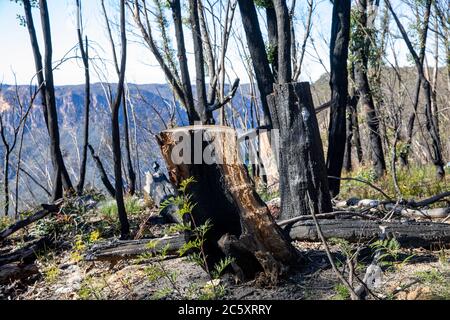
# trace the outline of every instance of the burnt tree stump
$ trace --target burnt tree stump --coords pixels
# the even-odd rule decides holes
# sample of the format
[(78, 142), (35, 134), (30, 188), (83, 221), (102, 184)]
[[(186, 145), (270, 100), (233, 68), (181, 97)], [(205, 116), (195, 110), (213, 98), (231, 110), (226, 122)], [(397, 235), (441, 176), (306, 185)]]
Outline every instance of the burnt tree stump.
[(192, 202), (196, 204), (192, 214), (197, 226), (203, 224), (209, 219), (213, 225), (208, 233), (204, 248), (208, 258), (208, 265), (212, 266), (226, 255), (230, 255), (235, 258), (234, 269), (248, 278), (254, 277), (258, 271), (264, 271), (271, 274), (278, 274), (277, 270), (295, 260), (296, 252), (279, 226), (275, 223), (266, 205), (260, 198), (251, 182), (246, 169), (240, 159), (236, 133), (232, 128), (221, 126), (202, 125), (182, 127), (163, 131), (157, 136), (163, 156), (166, 162), (170, 180), (177, 188), (183, 180), (192, 177), (197, 181), (191, 185), (188, 191), (192, 198)]
[(268, 96), (269, 105), (274, 128), (279, 130), (278, 161), (279, 174), (280, 178), (281, 220), (289, 219), (297, 216), (310, 214), (309, 206), (304, 200), (308, 191), (312, 201), (316, 203), (321, 213), (332, 212), (331, 197), (329, 191), (322, 143), (309, 84), (308, 82), (299, 82), (301, 83), (274, 84), (274, 93)]

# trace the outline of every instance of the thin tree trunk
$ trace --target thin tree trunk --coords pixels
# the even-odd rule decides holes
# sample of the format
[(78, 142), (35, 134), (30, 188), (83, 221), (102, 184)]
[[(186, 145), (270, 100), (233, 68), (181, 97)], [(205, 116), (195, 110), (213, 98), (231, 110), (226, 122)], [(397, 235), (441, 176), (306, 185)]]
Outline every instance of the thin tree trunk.
[(363, 35), (359, 42), (355, 52), (356, 56), (355, 69), (355, 78), (358, 89), (361, 104), (365, 110), (367, 122), (369, 130), (369, 143), (371, 151), (371, 156), (372, 162), (376, 175), (380, 177), (385, 174), (386, 167), (383, 150), (382, 141), (380, 134), (379, 123), (379, 117), (375, 108), (367, 73), (368, 63), (368, 56), (370, 48), (366, 34), (367, 22), (367, 0), (362, 0), (358, 2), (357, 33)]
[(190, 20), (193, 38), (193, 43), (195, 60), (196, 78), (197, 105), (196, 108), (197, 112), (200, 116), (200, 118), (203, 124), (214, 124), (214, 119), (212, 115), (212, 112), (208, 111), (208, 104), (206, 91), (205, 80), (204, 60), (202, 39), (199, 19), (198, 10), (198, 0), (189, 0)]
[(272, 66), (272, 70), (274, 75), (275, 81), (277, 76), (278, 70), (278, 37), (277, 22), (276, 13), (272, 3), (272, 6), (268, 6), (266, 9), (266, 13), (267, 27), (270, 53), (272, 54), (271, 60), (270, 62)]
[[(350, 9), (351, 5), (350, 0), (336, 0), (334, 3), (330, 47), (330, 65), (331, 73), (330, 77), (331, 99), (330, 119), (328, 133), (328, 149), (326, 162), (328, 175), (333, 176), (340, 177), (344, 158), (346, 139), (346, 109), (348, 94), (348, 77), (347, 66), (348, 50), (350, 34)], [(329, 185), (330, 191), (333, 196), (339, 195), (340, 187), (340, 179), (329, 179)]]
[(136, 191), (136, 175), (133, 167), (133, 163), (131, 155), (130, 137), (129, 132), (129, 126), (128, 109), (127, 111), (128, 106), (126, 101), (125, 92), (122, 97), (124, 120), (125, 145), (127, 161), (126, 163), (128, 175), (129, 185), (129, 191), (130, 195), (134, 195)]
[(290, 83), (292, 80), (291, 53), (291, 35), (289, 13), (286, 2), (285, 0), (274, 0), (273, 2), (276, 15), (277, 22), (278, 38), (278, 70), (277, 81), (279, 84), (283, 84)]
[(264, 122), (261, 122), (261, 125), (265, 125), (272, 126), (272, 121), (267, 100), (267, 96), (272, 93), (273, 89), (274, 79), (267, 56), (264, 42), (260, 28), (257, 14), (255, 6), (252, 0), (238, 0), (242, 22), (246, 36), (248, 48), (249, 50), (255, 73), (256, 81), (258, 85), (262, 107), (264, 114)]
[(77, 185), (77, 191), (80, 196), (83, 192), (85, 181), (86, 172), (87, 156), (89, 140), (89, 125), (90, 103), (90, 82), (89, 61), (88, 44), (88, 40), (86, 36), (85, 43), (85, 48), (83, 44), (82, 34), (81, 13), (81, 9), (80, 0), (77, 0), (77, 4), (79, 12), (78, 20), (79, 18), (77, 33), (80, 50), (84, 68), (85, 82), (85, 95), (84, 116), (83, 139), (82, 156), (81, 160), (79, 176), (79, 181)]
[(7, 216), (9, 215), (9, 206), (10, 202), (9, 187), (9, 167), (10, 151), (6, 150), (4, 157), (4, 163), (3, 176), (4, 182), (3, 180), (4, 194), (4, 202), (5, 202), (3, 206), (4, 208), (4, 215)]
[[(431, 94), (431, 87), (429, 82), (424, 75), (423, 63), (421, 63), (420, 58), (417, 54), (404, 28), (395, 12), (393, 10), (389, 0), (385, 0), (387, 5), (393, 16), (411, 55), (412, 55), (418, 72), (422, 88), (425, 94), (425, 106), (426, 126), (431, 142), (431, 148), (428, 146), (427, 150), (432, 161), (435, 166), (438, 179), (442, 179), (445, 175), (444, 167), (444, 161), (443, 161), (440, 136), (437, 130), (436, 124), (433, 116)], [(429, 12), (432, 2), (431, 0), (426, 0), (426, 12)], [(427, 39), (425, 35), (423, 39)]]
[(115, 196), (118, 210), (118, 214), (121, 227), (121, 238), (125, 239), (129, 237), (129, 224), (124, 203), (123, 192), (122, 170), (121, 163), (121, 151), (119, 119), (119, 111), (124, 90), (124, 80), (125, 76), (127, 43), (125, 25), (125, 0), (120, 0), (120, 25), (121, 47), (122, 52), (121, 57), (119, 82), (117, 86), (117, 91), (115, 99), (112, 106), (112, 142), (114, 166), (115, 182)]
[(32, 16), (30, 0), (23, 0), (24, 10), (26, 22), (34, 58), (36, 74), (38, 85), (41, 89), (41, 100), (42, 108), (47, 129), (48, 129), (48, 120), (46, 98), (46, 92), (43, 73), (42, 57), (40, 52), (39, 45), (36, 34), (33, 17)]
[(60, 141), (58, 121), (58, 116), (56, 106), (55, 94), (53, 78), (52, 59), (52, 44), (48, 9), (46, 0), (40, 0), (39, 4), (44, 41), (45, 52), (44, 59), (44, 69), (46, 101), (48, 112), (48, 122), (50, 141), (51, 155), (54, 165), (53, 184), (53, 200), (57, 200), (63, 196), (63, 183), (66, 190), (69, 191), (73, 190), (73, 187), (63, 159), (60, 147)]

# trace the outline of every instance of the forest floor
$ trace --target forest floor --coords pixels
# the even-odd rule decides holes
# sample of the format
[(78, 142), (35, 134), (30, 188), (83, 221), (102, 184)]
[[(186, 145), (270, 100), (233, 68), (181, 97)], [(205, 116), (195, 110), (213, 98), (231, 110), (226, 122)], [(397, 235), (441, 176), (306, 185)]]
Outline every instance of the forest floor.
[[(0, 299), (171, 299), (190, 298), (211, 299), (211, 286), (222, 286), (222, 299), (350, 299), (349, 292), (338, 280), (331, 268), (322, 244), (311, 242), (293, 242), (303, 256), (296, 268), (289, 271), (277, 285), (261, 285), (256, 281), (240, 284), (236, 283), (234, 277), (226, 274), (218, 281), (212, 281), (204, 270), (184, 257), (173, 257), (169, 259), (145, 259), (121, 260), (116, 263), (84, 261), (83, 256), (86, 249), (93, 244), (110, 239), (113, 234), (117, 234), (117, 229), (110, 227), (116, 223), (114, 208), (110, 201), (102, 200), (81, 214), (73, 207), (64, 217), (57, 215), (51, 218), (46, 218), (10, 239), (1, 251), (22, 246), (26, 238), (35, 235), (52, 232), (57, 233), (57, 245), (40, 253), (35, 263), (39, 271), (23, 281), (16, 280), (0, 286)], [(450, 250), (442, 248), (436, 251), (421, 249), (405, 249), (393, 247), (383, 266), (382, 282), (372, 291), (379, 299), (450, 299)], [(145, 207), (142, 200), (128, 200), (127, 205), (132, 228), (136, 231), (149, 214), (157, 214), (156, 210), (141, 209)], [(341, 270), (345, 264), (345, 243), (330, 242), (330, 247), (335, 261)], [(362, 279), (366, 270), (372, 259), (372, 250), (358, 258), (355, 272)], [(161, 237), (167, 231), (167, 225), (153, 225), (147, 228), (142, 236)], [(372, 295), (368, 299), (376, 299)]]

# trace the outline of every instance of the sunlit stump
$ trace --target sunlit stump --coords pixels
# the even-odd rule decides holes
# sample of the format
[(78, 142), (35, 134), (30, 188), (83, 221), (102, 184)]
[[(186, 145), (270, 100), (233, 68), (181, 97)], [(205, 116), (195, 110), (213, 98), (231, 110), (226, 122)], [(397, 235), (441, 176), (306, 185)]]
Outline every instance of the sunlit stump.
[(234, 257), (235, 261), (232, 265), (235, 271), (242, 280), (252, 278), (260, 271), (275, 278), (282, 272), (284, 266), (289, 265), (296, 257), (296, 253), (281, 229), (277, 226), (268, 209), (257, 193), (241, 160), (236, 132), (229, 127), (204, 125), (182, 127), (163, 131), (157, 136), (163, 156), (166, 162), (170, 180), (175, 186), (179, 186), (182, 181), (190, 177), (194, 178), (196, 182), (191, 185), (188, 191), (196, 205), (192, 214), (196, 225), (204, 224), (208, 219), (212, 224), (211, 230), (207, 234), (205, 248), (208, 258), (208, 265), (211, 267), (226, 255)]

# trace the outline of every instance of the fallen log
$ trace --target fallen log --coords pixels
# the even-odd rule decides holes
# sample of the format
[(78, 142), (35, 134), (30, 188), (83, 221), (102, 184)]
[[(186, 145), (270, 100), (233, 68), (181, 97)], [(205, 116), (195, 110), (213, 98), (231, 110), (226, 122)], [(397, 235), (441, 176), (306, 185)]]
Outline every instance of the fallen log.
[(41, 238), (40, 240), (34, 241), (22, 248), (18, 249), (14, 251), (0, 256), (0, 269), (4, 265), (14, 262), (29, 263), (33, 262), (36, 258), (38, 253), (52, 242), (47, 238)]
[(22, 220), (20, 220), (0, 232), (0, 243), (6, 239), (9, 236), (32, 223), (41, 219), (52, 213), (58, 212), (64, 200), (60, 199), (53, 204), (42, 204), (42, 209)]
[[(395, 237), (403, 247), (422, 247), (445, 246), (450, 244), (450, 224), (421, 222), (384, 222), (358, 219), (348, 220), (320, 219), (319, 224), (326, 239), (338, 238), (347, 240), (351, 242), (378, 240), (383, 233), (389, 238)], [(132, 259), (144, 253), (156, 254), (165, 248), (168, 254), (178, 254), (178, 250), (184, 245), (185, 239), (182, 234), (170, 237), (149, 239), (117, 241), (94, 245), (85, 255), (85, 260), (92, 261), (101, 260), (110, 261), (124, 259)], [(297, 221), (290, 224), (283, 222), (281, 226), (288, 235), (291, 241), (301, 241), (320, 242), (314, 221), (310, 219), (306, 221)], [(238, 254), (249, 263), (256, 262), (244, 250), (236, 250), (243, 245), (235, 237), (228, 235), (222, 239), (221, 245)], [(149, 242), (155, 242), (155, 246), (149, 247)], [(246, 273), (245, 269), (241, 271)]]
[(7, 284), (15, 280), (20, 280), (25, 279), (35, 274), (39, 273), (38, 267), (34, 264), (21, 264), (17, 262), (4, 265), (0, 268), (0, 285)]
[(174, 254), (178, 255), (178, 251), (182, 248), (185, 243), (184, 235), (177, 235), (168, 237), (150, 239), (132, 240), (119, 240), (108, 243), (103, 243), (97, 244), (88, 250), (84, 256), (84, 260), (89, 261), (114, 261), (124, 259), (133, 259), (143, 254), (148, 253), (154, 255), (160, 253), (164, 250), (167, 254)]
[[(337, 238), (344, 239), (350, 242), (367, 241), (378, 239), (384, 230), (388, 238), (394, 237), (400, 243), (402, 247), (417, 247), (432, 248), (450, 244), (450, 224), (426, 222), (384, 222), (369, 220), (358, 220), (319, 220), (319, 224), (326, 239), (333, 238)], [(287, 225), (284, 229), (292, 240), (316, 242), (320, 240), (316, 230), (316, 226), (312, 220), (300, 221), (290, 225)]]
[(404, 217), (417, 218), (439, 219), (448, 217), (450, 214), (450, 207), (427, 209), (423, 209), (417, 204), (424, 204), (428, 205), (431, 204), (430, 199), (433, 199), (432, 203), (442, 199), (444, 194), (446, 193), (417, 202), (413, 200), (397, 203), (389, 201), (382, 201), (374, 199), (362, 199), (352, 198), (346, 201), (340, 201), (335, 204), (335, 207), (342, 209), (349, 207), (368, 208), (374, 208), (381, 207), (387, 210), (396, 210), (394, 211)]

